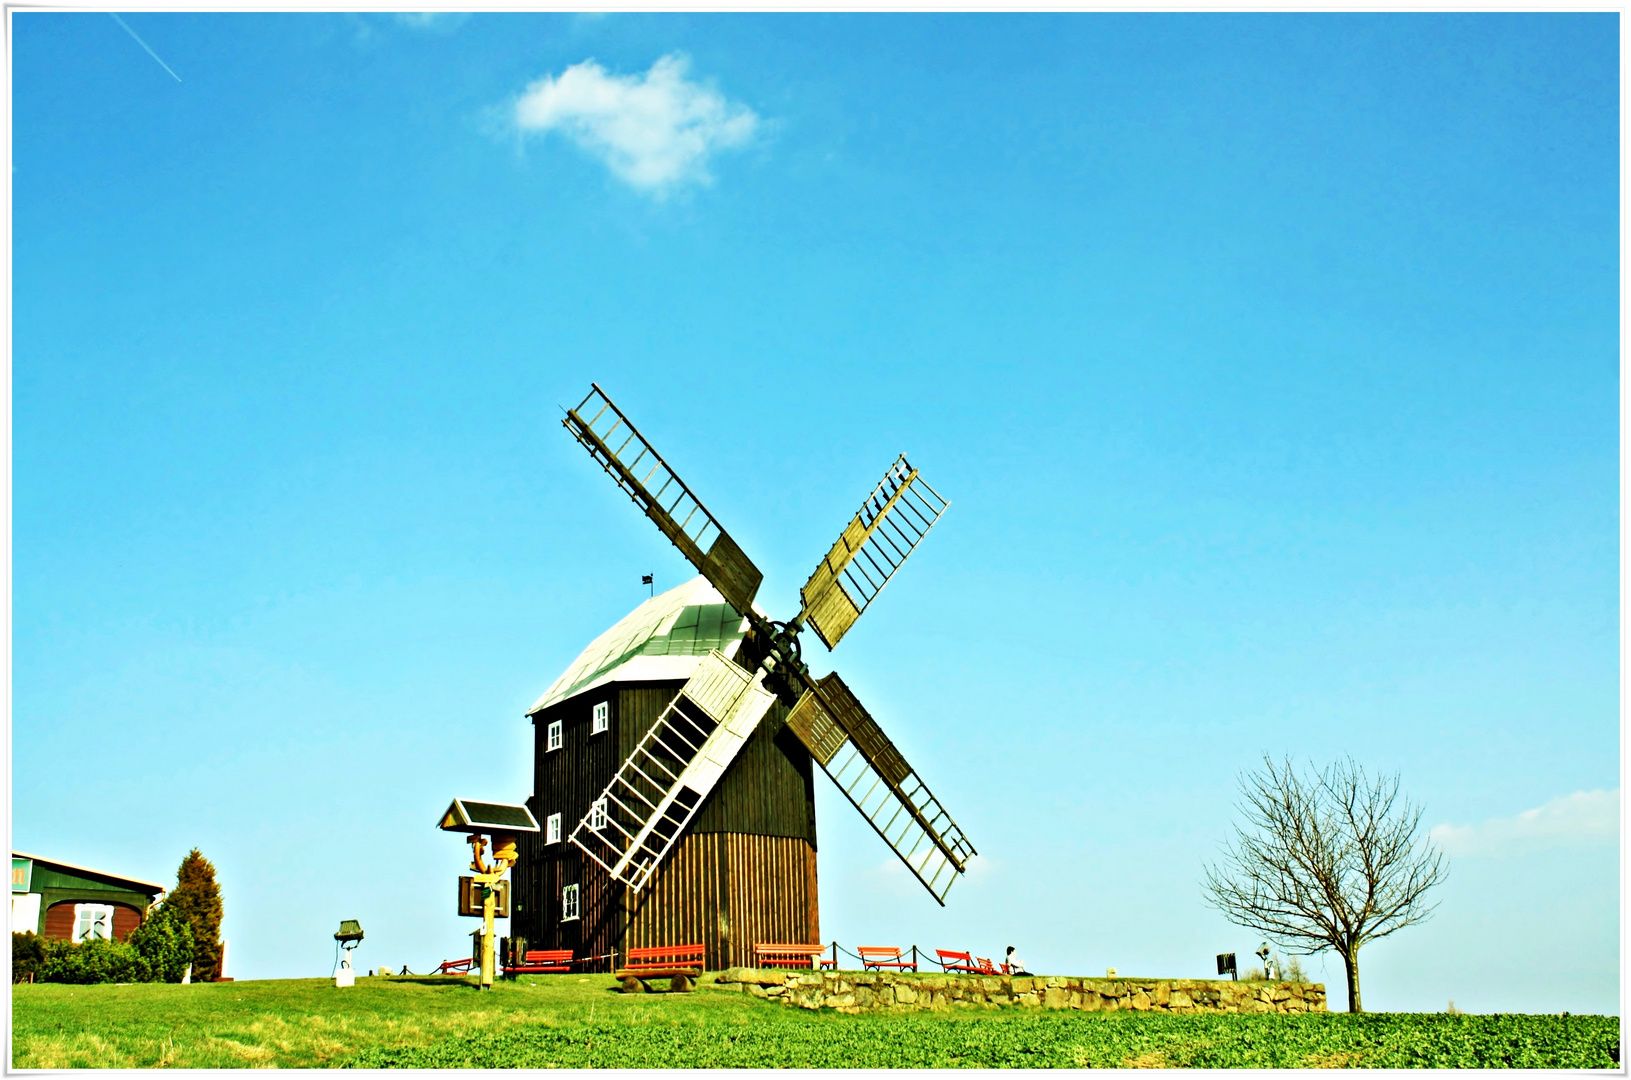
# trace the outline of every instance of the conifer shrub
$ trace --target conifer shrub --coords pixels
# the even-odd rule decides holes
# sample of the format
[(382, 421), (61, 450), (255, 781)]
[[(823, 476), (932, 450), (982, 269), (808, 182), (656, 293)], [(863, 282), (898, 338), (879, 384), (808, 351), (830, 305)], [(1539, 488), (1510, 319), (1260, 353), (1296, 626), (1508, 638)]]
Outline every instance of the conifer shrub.
[(194, 981), (210, 981), (219, 975), (220, 951), (219, 931), (222, 918), (222, 902), (213, 864), (194, 847), (178, 867), (177, 884), (165, 904), (185, 920), (190, 929), (193, 940), (191, 961)]

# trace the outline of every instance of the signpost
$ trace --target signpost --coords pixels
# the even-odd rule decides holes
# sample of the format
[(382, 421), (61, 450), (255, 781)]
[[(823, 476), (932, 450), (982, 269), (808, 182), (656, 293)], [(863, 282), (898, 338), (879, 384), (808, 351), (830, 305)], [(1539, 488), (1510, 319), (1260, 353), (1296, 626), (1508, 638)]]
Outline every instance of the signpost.
[[(508, 886), (501, 881), (518, 858), (518, 833), (540, 831), (537, 821), (526, 806), (455, 799), (439, 821), (439, 829), (466, 833), (473, 852), (471, 867), (475, 876), (461, 879), (460, 914), (473, 913), (473, 902), (479, 893), (483, 922), (473, 960), (478, 954), (481, 966), (480, 989), (491, 989), (495, 973), (493, 923), (503, 891), (503, 914), (508, 916)], [(490, 842), (486, 833), (491, 835), (490, 863), (482, 858)]]

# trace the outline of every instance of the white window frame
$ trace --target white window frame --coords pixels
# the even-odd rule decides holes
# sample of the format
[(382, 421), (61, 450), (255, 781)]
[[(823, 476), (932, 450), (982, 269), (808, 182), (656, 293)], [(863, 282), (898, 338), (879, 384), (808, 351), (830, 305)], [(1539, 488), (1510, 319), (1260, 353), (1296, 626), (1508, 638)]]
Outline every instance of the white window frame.
[(563, 721), (555, 720), (548, 725), (546, 739), (546, 752), (562, 749), (563, 741)]
[(596, 831), (604, 829), (608, 825), (607, 810), (607, 800), (605, 796), (593, 801), (589, 816), (589, 828)]
[(607, 731), (609, 727), (609, 701), (602, 701), (593, 706), (591, 735)]
[[(75, 920), (71, 940), (77, 943), (85, 941), (92, 937), (101, 937), (111, 941), (114, 940), (113, 930), (114, 910), (113, 905), (101, 904), (79, 903), (75, 905)], [(102, 922), (98, 923), (97, 915), (103, 916)], [(103, 933), (96, 933), (96, 929), (101, 929)]]
[(579, 894), (579, 885), (575, 883), (564, 886), (562, 893), (562, 921), (577, 921), (580, 917)]
[(546, 821), (545, 844), (554, 844), (561, 842), (562, 826), (562, 816), (560, 812), (548, 815)]

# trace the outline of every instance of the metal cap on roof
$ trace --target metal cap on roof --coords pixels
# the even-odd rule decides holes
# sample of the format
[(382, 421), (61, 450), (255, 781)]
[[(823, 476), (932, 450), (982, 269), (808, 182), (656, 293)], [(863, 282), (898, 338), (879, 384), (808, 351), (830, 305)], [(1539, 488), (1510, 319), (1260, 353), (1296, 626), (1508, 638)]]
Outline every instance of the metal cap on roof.
[(711, 649), (733, 658), (746, 632), (748, 624), (700, 574), (682, 585), (650, 598), (595, 639), (526, 712), (529, 716), (570, 697), (613, 682), (687, 680)]

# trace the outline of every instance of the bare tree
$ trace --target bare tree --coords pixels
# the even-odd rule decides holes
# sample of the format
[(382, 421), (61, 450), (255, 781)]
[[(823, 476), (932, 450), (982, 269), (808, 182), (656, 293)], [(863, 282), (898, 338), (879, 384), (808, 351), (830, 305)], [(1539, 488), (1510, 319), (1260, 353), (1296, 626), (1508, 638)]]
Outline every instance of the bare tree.
[(1350, 1012), (1362, 1012), (1357, 954), (1363, 944), (1425, 920), (1437, 906), (1424, 903), (1425, 892), (1442, 881), (1448, 871), (1442, 853), (1417, 833), (1422, 810), (1400, 796), (1398, 774), (1370, 780), (1352, 758), (1335, 762), (1316, 775), (1298, 776), (1288, 759), (1278, 764), (1265, 755), (1263, 769), (1241, 776), (1243, 825), (1238, 823), (1218, 865), (1205, 867), (1207, 901), (1235, 923), (1259, 931), (1288, 949), (1310, 955), (1331, 948), (1344, 959)]

